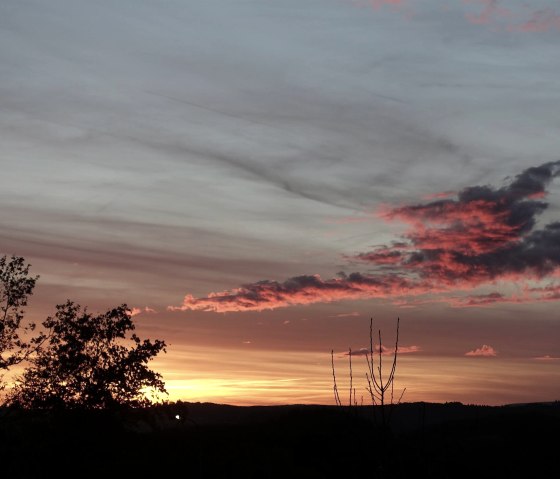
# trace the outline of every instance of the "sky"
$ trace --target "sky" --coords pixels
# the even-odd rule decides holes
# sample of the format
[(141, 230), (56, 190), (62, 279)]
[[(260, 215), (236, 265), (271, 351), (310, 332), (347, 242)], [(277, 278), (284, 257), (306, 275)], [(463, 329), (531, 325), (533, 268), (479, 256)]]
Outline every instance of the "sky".
[[(167, 341), (167, 352), (151, 364), (163, 375), (171, 400), (208, 401), (236, 404), (333, 403), (331, 349), (334, 353), (339, 390), (348, 387), (348, 351), (368, 347), (370, 317), (391, 346), (400, 316), (400, 353), (395, 387), (407, 390), (402, 400), (499, 404), (560, 399), (560, 135), (560, 0), (469, 0), (1, 0), (0, 11), (0, 254), (23, 255), (40, 278), (28, 308), (28, 318), (41, 321), (69, 298), (97, 312), (125, 302), (132, 308), (139, 335)], [(366, 401), (364, 360), (354, 359), (356, 395)]]

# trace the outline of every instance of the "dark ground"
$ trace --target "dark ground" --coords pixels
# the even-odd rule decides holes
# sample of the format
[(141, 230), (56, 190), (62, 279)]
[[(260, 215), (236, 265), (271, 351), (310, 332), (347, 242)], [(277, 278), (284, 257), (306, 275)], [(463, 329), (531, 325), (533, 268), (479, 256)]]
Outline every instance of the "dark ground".
[(398, 405), (393, 412), (390, 433), (385, 434), (372, 420), (371, 407), (349, 409), (324, 406), (240, 407), (195, 403), (182, 403), (141, 410), (110, 412), (61, 411), (57, 412), (0, 410), (0, 478), (104, 477), (267, 478), (325, 478), (366, 476), (370, 478), (463, 478), (560, 477), (560, 402), (497, 407), (467, 406), (458, 403), (438, 404), (415, 403)]

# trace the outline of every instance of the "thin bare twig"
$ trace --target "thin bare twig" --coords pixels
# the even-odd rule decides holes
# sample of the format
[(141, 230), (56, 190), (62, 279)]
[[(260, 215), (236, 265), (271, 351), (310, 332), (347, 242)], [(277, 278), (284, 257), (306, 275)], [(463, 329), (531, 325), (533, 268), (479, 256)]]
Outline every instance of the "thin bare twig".
[(336, 405), (339, 406), (341, 405), (340, 397), (339, 396), (338, 389), (336, 381), (336, 376), (334, 362), (334, 350), (331, 350), (331, 362), (332, 366), (333, 382), (333, 389), (335, 400)]

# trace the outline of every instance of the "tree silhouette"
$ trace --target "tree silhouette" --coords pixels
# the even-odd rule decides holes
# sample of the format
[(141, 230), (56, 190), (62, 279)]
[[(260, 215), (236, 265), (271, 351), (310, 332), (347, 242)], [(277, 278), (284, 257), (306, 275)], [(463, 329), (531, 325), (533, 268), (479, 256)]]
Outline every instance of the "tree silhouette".
[(30, 264), (26, 265), (22, 257), (12, 256), (9, 260), (5, 255), (0, 258), (0, 371), (5, 370), (25, 360), (45, 338), (42, 333), (28, 340), (24, 339), (25, 334), (35, 329), (35, 324), (31, 322), (22, 326), (22, 321), (24, 317), (24, 308), (27, 304), (27, 298), (32, 294), (38, 276), (32, 277), (29, 273)]
[[(367, 383), (366, 390), (370, 397), (373, 408), (375, 424), (379, 423), (375, 410), (378, 408), (380, 413), (380, 425), (383, 430), (389, 430), (393, 406), (400, 404), (406, 388), (401, 392), (399, 399), (395, 402), (394, 385), (399, 347), (399, 338), (400, 318), (397, 318), (396, 337), (391, 366), (388, 374), (383, 372), (383, 355), (388, 351), (382, 343), (381, 330), (378, 330), (378, 345), (374, 344), (373, 318), (370, 318), (369, 349), (365, 351), (365, 358), (367, 367), (366, 378)], [(356, 391), (353, 385), (352, 357), (354, 353), (350, 347), (348, 352), (349, 370), (349, 398), (348, 407), (357, 406)], [(331, 364), (333, 380), (333, 389), (336, 406), (342, 406), (337, 381), (334, 358), (334, 350), (331, 350)]]
[(29, 408), (67, 408), (106, 409), (121, 405), (137, 407), (149, 404), (149, 394), (167, 393), (161, 375), (148, 368), (147, 363), (165, 349), (166, 343), (160, 340), (142, 340), (134, 333), (130, 334), (135, 328), (129, 308), (124, 304), (101, 314), (93, 315), (71, 301), (58, 306), (55, 316), (47, 318), (42, 324), (48, 333), (45, 343), (30, 360), (30, 365), (19, 379), (10, 396), (10, 403)]

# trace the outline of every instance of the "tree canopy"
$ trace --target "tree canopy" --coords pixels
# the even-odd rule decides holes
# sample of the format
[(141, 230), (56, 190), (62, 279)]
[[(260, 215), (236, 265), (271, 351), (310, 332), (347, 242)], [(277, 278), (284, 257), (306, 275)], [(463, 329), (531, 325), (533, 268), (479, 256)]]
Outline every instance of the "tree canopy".
[(24, 372), (12, 392), (10, 402), (24, 407), (35, 408), (68, 408), (105, 409), (121, 405), (136, 406), (148, 405), (150, 394), (158, 395), (166, 392), (164, 383), (160, 374), (149, 369), (148, 362), (167, 347), (163, 340), (142, 340), (133, 332), (135, 328), (130, 309), (124, 304), (100, 314), (92, 314), (71, 301), (57, 306), (56, 314), (41, 323), (48, 333), (44, 343), (30, 360), (30, 365)]
[(26, 359), (34, 348), (39, 345), (44, 338), (40, 333), (29, 340), (24, 339), (26, 333), (35, 329), (35, 324), (31, 322), (21, 325), (24, 318), (24, 308), (27, 304), (27, 299), (33, 292), (38, 276), (30, 276), (29, 270), (30, 266), (25, 264), (24, 258), (13, 256), (9, 259), (5, 255), (0, 258), (0, 370), (6, 370), (10, 367)]

